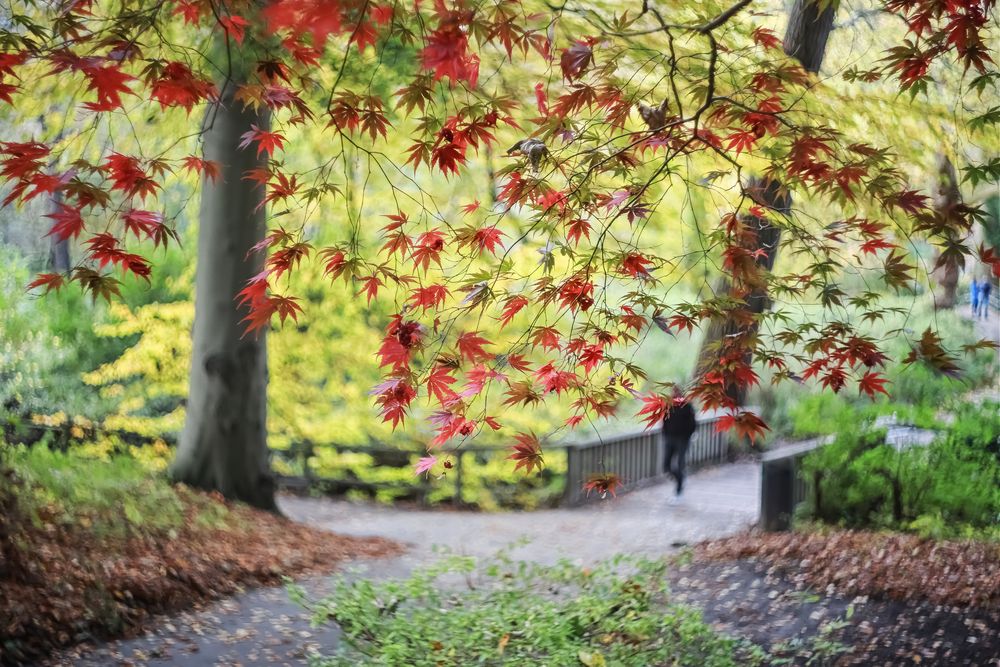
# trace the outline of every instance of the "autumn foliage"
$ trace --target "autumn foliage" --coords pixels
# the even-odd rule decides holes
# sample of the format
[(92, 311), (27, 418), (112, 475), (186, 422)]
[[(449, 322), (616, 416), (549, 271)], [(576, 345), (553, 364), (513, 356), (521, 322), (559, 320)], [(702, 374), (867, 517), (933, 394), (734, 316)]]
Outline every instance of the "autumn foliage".
[[(27, 288), (46, 292), (73, 283), (101, 298), (113, 298), (124, 275), (147, 280), (154, 262), (133, 247), (177, 242), (162, 200), (167, 185), (187, 172), (215, 181), (221, 166), (200, 156), (192, 141), (177, 141), (161, 154), (87, 148), (75, 140), (106, 119), (176, 109), (188, 115), (223, 102), (270, 110), (272, 127), (248, 126), (234, 149), (269, 157), (268, 167), (244, 175), (272, 210), (301, 213), (276, 223), (254, 251), (266, 254), (265, 267), (233, 301), (246, 311), (246, 335), (299, 316), (307, 305), (287, 286), (303, 264), (316, 263), (359, 297), (396, 304), (375, 354), (386, 377), (371, 393), (382, 419), (401, 428), (420, 400), (430, 404), (431, 449), (446, 453), (483, 429), (505, 429), (503, 410), (530, 408), (553, 397), (570, 397), (569, 426), (613, 415), (620, 405), (639, 398), (639, 417), (654, 427), (669, 410), (669, 391), (631, 362), (630, 351), (652, 329), (682, 335), (721, 319), (749, 325), (763, 317), (749, 306), (756, 297), (821, 304), (828, 312), (823, 322), (759, 332), (747, 326), (684, 390), (704, 408), (729, 411), (721, 423), (754, 440), (768, 428), (759, 417), (736, 406), (729, 389), (759, 385), (762, 367), (777, 381), (815, 381), (834, 391), (852, 389), (871, 396), (887, 392), (880, 338), (859, 332), (857, 323), (880, 318), (878, 290), (850, 296), (838, 287), (837, 276), (849, 267), (892, 291), (926, 278), (911, 256), (911, 238), (939, 245), (938, 265), (984, 263), (1000, 272), (996, 250), (965, 245), (980, 210), (971, 204), (942, 214), (899, 167), (891, 146), (877, 145), (805, 108), (821, 83), (781, 51), (778, 18), (737, 5), (670, 3), (551, 8), (525, 0), (484, 3), (465, 1), (274, 0), (263, 7), (237, 0), (139, 0), (119, 6), (77, 0), (53, 6), (32, 4), (0, 33), (0, 102), (15, 118), (33, 77), (57, 75), (80, 83), (73, 96), (82, 121), (50, 141), (0, 142), (0, 175), (8, 184), (5, 205), (53, 198), (51, 236), (82, 242), (85, 253), (69, 274), (42, 273)], [(995, 95), (998, 75), (988, 46), (995, 0), (886, 0), (877, 8), (903, 18), (907, 29), (870, 69), (845, 72), (850, 82), (888, 81), (913, 95), (927, 92), (937, 67), (965, 72), (964, 87)], [(315, 201), (343, 197), (326, 166), (296, 169), (289, 157), (301, 127), (314, 127), (368, 155), (371, 175), (386, 179), (393, 193), (391, 210), (363, 211), (355, 234), (334, 245), (314, 247), (308, 232)], [(669, 298), (668, 279), (680, 264), (673, 250), (644, 244), (642, 231), (655, 220), (661, 199), (680, 186), (716, 189), (725, 206), (706, 226), (706, 254), (730, 290), (681, 304)], [(392, 53), (410, 62), (404, 84), (388, 95), (343, 76), (349, 61), (364, 65)], [(753, 172), (827, 211), (823, 220), (773, 209), (745, 178)], [(805, 262), (793, 271), (769, 270), (761, 263), (760, 220), (787, 229), (782, 246)], [(456, 184), (500, 160), (486, 204), (457, 187), (452, 208), (424, 187), (431, 180)], [(953, 374), (958, 362), (931, 330), (915, 337), (910, 358)], [(542, 466), (541, 442), (532, 434), (511, 434), (513, 462), (529, 472)], [(611, 471), (588, 486), (598, 493), (614, 493), (621, 481)], [(440, 454), (431, 451), (417, 471), (432, 471)], [(397, 152), (390, 139), (399, 137), (408, 145)]]

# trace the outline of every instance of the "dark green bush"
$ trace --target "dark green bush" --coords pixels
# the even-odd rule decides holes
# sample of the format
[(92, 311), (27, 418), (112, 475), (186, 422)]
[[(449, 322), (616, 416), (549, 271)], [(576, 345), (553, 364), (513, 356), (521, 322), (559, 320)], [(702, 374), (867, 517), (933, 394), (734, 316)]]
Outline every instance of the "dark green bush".
[(873, 428), (871, 420), (845, 419), (840, 422), (835, 441), (806, 457), (804, 470), (811, 487), (805, 513), (809, 518), (852, 527), (881, 527), (921, 532), (941, 536), (970, 534), (981, 530), (991, 535), (1000, 525), (1000, 459), (997, 446), (1000, 435), (1000, 421), (997, 403), (987, 402), (977, 406), (963, 406), (952, 421), (930, 445), (899, 448), (885, 444), (885, 431)]

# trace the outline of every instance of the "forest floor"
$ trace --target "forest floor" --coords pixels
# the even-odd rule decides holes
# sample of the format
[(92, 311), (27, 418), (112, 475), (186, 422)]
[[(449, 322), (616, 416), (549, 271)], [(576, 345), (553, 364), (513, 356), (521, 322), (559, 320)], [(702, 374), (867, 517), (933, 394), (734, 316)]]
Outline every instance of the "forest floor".
[[(330, 500), (284, 497), (281, 508), (292, 518), (349, 536), (344, 541), (377, 535), (408, 543), (408, 550), (397, 557), (346, 564), (351, 577), (399, 578), (438, 557), (438, 548), (483, 558), (514, 544), (510, 556), (550, 563), (562, 557), (586, 563), (620, 552), (674, 558), (669, 581), (674, 599), (702, 608), (705, 618), (721, 631), (747, 637), (789, 664), (868, 665), (1000, 665), (1000, 547), (978, 544), (923, 541), (912, 537), (842, 532), (772, 535), (748, 531), (757, 513), (758, 467), (750, 463), (700, 471), (692, 476), (684, 502), (671, 504), (672, 485), (654, 486), (611, 500), (579, 508), (503, 514), (402, 509)], [(315, 651), (329, 652), (339, 639), (335, 626), (311, 627), (307, 611), (291, 603), (281, 587), (252, 590), (158, 621), (144, 637), (79, 648), (51, 657), (44, 665), (213, 666), (304, 665)], [(321, 595), (329, 583), (320, 576), (299, 580), (312, 596)]]
[[(49, 653), (52, 649), (102, 637), (133, 636), (165, 622), (163, 615), (207, 604), (251, 586), (274, 586), (288, 577), (300, 577), (328, 572), (349, 559), (396, 556), (403, 550), (399, 543), (380, 537), (347, 537), (243, 506), (227, 503), (219, 497), (178, 487), (165, 500), (177, 500), (181, 515), (175, 525), (156, 525), (151, 521), (107, 523), (108, 518), (83, 511), (67, 516), (48, 504), (4, 529), (13, 530), (18, 550), (0, 556), (0, 665), (19, 664)], [(109, 508), (120, 517), (129, 509)]]

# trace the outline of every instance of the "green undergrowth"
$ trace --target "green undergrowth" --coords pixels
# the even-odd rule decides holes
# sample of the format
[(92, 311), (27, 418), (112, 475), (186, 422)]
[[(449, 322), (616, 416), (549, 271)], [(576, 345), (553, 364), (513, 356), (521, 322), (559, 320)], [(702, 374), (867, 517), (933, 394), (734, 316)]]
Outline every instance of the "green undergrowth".
[(963, 538), (1000, 539), (1000, 404), (990, 401), (957, 406), (948, 422), (928, 418), (920, 425), (937, 430), (936, 438), (928, 445), (896, 446), (886, 443), (886, 429), (877, 427), (871, 417), (861, 419), (848, 413), (838, 420), (837, 435), (832, 443), (815, 451), (804, 460), (804, 472), (809, 485), (807, 501), (799, 511), (802, 519), (853, 528), (879, 528), (912, 532), (932, 538)]
[(364, 665), (409, 665), (415, 667), (443, 665), (541, 665), (646, 667), (650, 665), (701, 665), (707, 667), (740, 667), (764, 664), (765, 652), (746, 641), (726, 637), (714, 631), (694, 608), (669, 602), (665, 561), (620, 557), (586, 568), (563, 562), (553, 566), (510, 560), (502, 555), (480, 564), (475, 558), (452, 556), (423, 569), (404, 580), (378, 581), (337, 577), (332, 594), (321, 600), (308, 602), (304, 589), (291, 585), (292, 598), (311, 609), (314, 625), (338, 624), (344, 633), (340, 649), (332, 655), (313, 656), (313, 665), (325, 667)]
[(130, 455), (120, 455), (100, 459), (88, 453), (54, 451), (43, 445), (29, 447), (2, 445), (4, 464), (14, 472), (18, 481), (18, 506), (24, 517), (36, 525), (84, 527), (97, 538), (123, 538), (152, 534), (173, 536), (190, 521), (211, 528), (225, 527), (231, 518), (224, 504), (170, 483), (162, 472), (152, 470), (140, 459)]

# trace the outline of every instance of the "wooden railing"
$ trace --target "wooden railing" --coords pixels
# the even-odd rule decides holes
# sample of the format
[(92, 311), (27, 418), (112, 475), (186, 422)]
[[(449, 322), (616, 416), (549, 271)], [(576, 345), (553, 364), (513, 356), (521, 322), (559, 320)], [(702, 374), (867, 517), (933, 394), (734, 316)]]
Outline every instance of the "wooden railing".
[(765, 453), (761, 458), (760, 523), (761, 528), (767, 531), (779, 531), (788, 530), (791, 526), (796, 508), (807, 499), (810, 487), (803, 473), (802, 462), (809, 453), (831, 441), (831, 437), (813, 439)]
[[(664, 445), (660, 427), (601, 439), (567, 445), (567, 464), (566, 485), (562, 505), (576, 505), (598, 497), (584, 490), (584, 485), (595, 476), (613, 473), (621, 478), (625, 492), (664, 480)], [(719, 433), (716, 426), (724, 412), (699, 413), (698, 426), (688, 450), (687, 465), (691, 468), (727, 462), (729, 458), (731, 442), (728, 433)]]
[[(596, 495), (589, 496), (582, 488), (593, 476), (608, 473), (618, 475), (624, 483), (623, 493), (664, 479), (664, 446), (660, 427), (578, 442), (549, 442), (544, 445), (546, 451), (564, 450), (566, 454), (565, 488), (560, 504), (573, 505), (596, 499)], [(391, 488), (412, 491), (412, 496), (421, 501), (436, 486), (421, 477), (401, 484), (392, 482), (375, 482), (349, 477), (329, 478), (315, 473), (311, 466), (314, 450), (312, 443), (300, 442), (285, 450), (272, 450), (272, 456), (282, 459), (296, 472), (290, 475), (277, 475), (278, 484), (283, 488), (304, 490), (318, 486), (341, 492), (351, 489), (374, 491)], [(689, 468), (726, 462), (730, 454), (730, 439), (727, 433), (719, 433), (715, 427), (723, 413), (699, 413), (698, 426), (688, 450), (687, 463)], [(509, 453), (509, 448), (464, 446), (454, 454), (446, 483), (454, 485), (453, 502), (463, 504), (463, 474), (468, 458), (483, 454)], [(396, 448), (381, 446), (347, 446), (324, 443), (321, 447), (341, 453), (351, 452), (400, 459), (400, 465), (405, 465), (412, 453)], [(171, 434), (155, 438), (129, 432), (106, 429), (96, 423), (84, 428), (86, 436), (92, 437), (98, 433), (119, 436), (126, 444), (145, 444), (159, 440), (175, 441)], [(56, 447), (65, 449), (76, 437), (71, 435), (72, 424), (56, 426), (29, 424), (25, 428), (38, 434), (27, 439), (30, 444), (46, 431), (54, 433)]]

